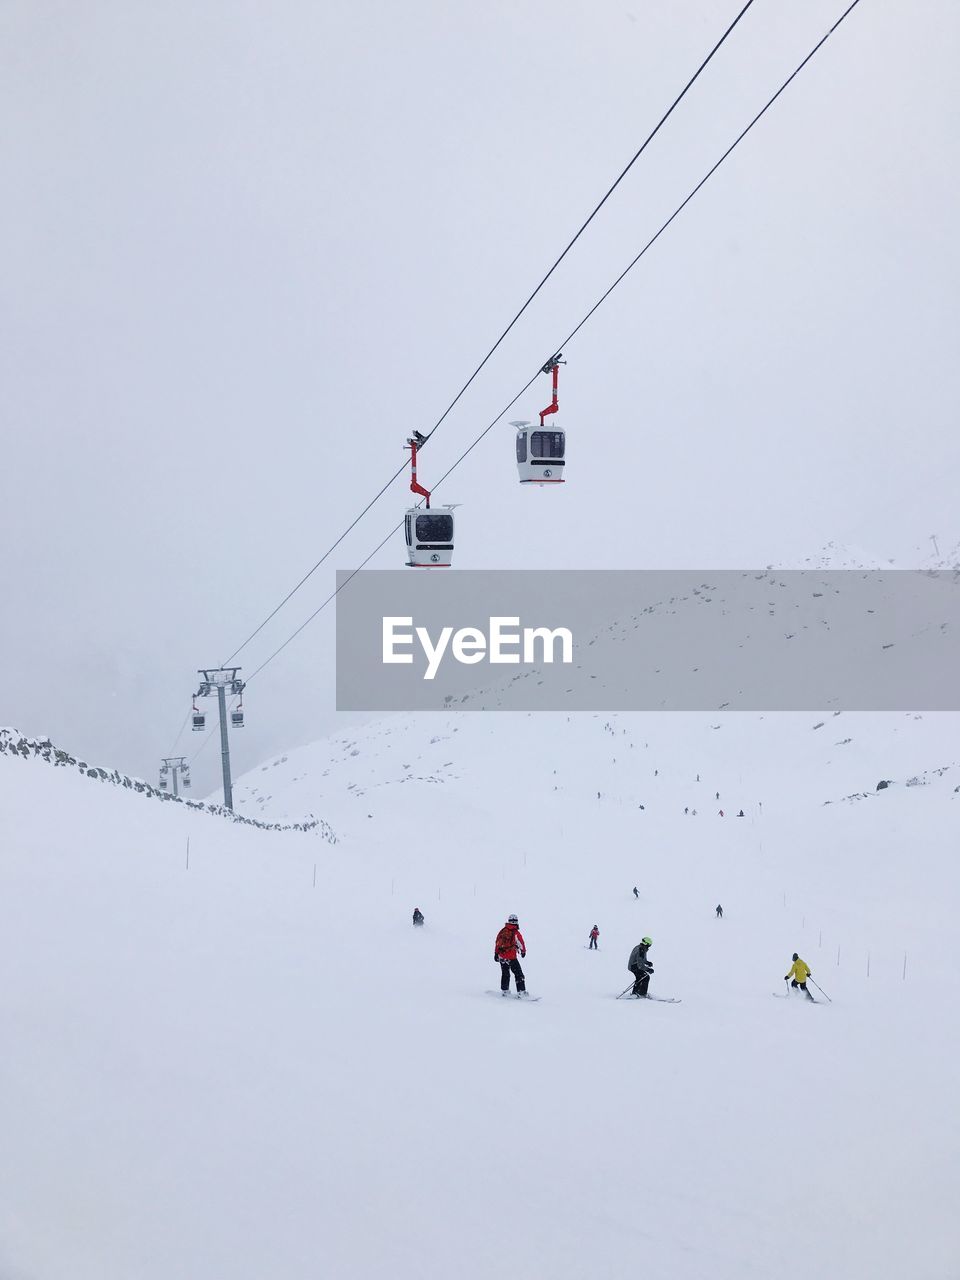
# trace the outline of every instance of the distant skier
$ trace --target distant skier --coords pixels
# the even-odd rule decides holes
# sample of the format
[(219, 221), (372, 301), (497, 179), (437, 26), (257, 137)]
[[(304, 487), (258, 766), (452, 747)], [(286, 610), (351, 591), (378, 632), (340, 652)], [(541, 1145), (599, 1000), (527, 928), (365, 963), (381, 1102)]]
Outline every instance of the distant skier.
[(599, 930), (597, 925), (595, 924), (591, 930), (589, 936), (589, 949), (598, 949), (597, 942), (598, 942)]
[(815, 1003), (814, 998), (807, 988), (806, 983), (812, 972), (808, 965), (796, 953), (792, 955), (793, 965), (783, 980), (790, 983), (790, 987), (794, 989), (798, 988), (803, 991), (807, 998)]
[(521, 957), (525, 958), (526, 952), (524, 939), (519, 930), (518, 917), (511, 913), (507, 922), (501, 929), (496, 937), (494, 959), (501, 965), (501, 994), (506, 996), (509, 991), (511, 971), (514, 976), (516, 989), (518, 996), (526, 996), (525, 976), (517, 958), (518, 949)]
[(654, 968), (647, 958), (647, 952), (653, 941), (648, 937), (644, 937), (632, 950), (628, 962), (628, 969), (634, 976), (635, 981), (631, 994), (639, 998), (646, 998), (648, 990), (650, 976), (654, 973)]
[(687, 815), (689, 814), (689, 807), (685, 807), (684, 810), (684, 814)]
[(719, 811), (719, 815), (721, 818), (724, 817), (724, 812), (721, 808)]
[(417, 906), (414, 910), (412, 919), (414, 926), (422, 926), (424, 923), (424, 915)]
[(745, 816), (743, 809), (741, 809), (737, 815), (737, 817), (742, 818)]
[(716, 908), (716, 916), (718, 919), (723, 917), (723, 910), (722, 905), (718, 904)]
[(635, 885), (632, 891), (635, 898), (636, 899), (640, 898), (639, 897), (638, 889)]
[(720, 794), (718, 790), (716, 793), (716, 799), (718, 802), (720, 798)]

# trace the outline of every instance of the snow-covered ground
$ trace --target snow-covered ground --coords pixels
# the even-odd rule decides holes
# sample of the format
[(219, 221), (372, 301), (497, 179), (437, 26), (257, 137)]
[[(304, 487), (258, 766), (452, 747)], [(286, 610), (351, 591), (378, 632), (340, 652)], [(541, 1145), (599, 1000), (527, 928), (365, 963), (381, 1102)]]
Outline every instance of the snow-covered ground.
[[(40, 762), (0, 757), (0, 1027), (0, 1277), (11, 1280), (455, 1277), (472, 1280), (503, 1272), (548, 1280), (597, 1278), (954, 1280), (960, 1272), (955, 1084), (959, 775), (956, 716), (398, 716), (268, 762), (236, 784), (240, 812), (274, 822), (318, 814), (338, 833), (333, 846), (313, 832), (266, 832), (140, 796)], [(524, 969), (540, 1003), (494, 1000), (493, 937), (509, 911), (518, 912), (529, 949)], [(653, 936), (654, 991), (683, 999), (679, 1005), (619, 1001), (629, 950), (644, 932)], [(772, 999), (796, 949), (834, 1003)], [(592, 924), (600, 925), (600, 952), (585, 949)], [(414, 905), (427, 914), (423, 931), (410, 927)]]

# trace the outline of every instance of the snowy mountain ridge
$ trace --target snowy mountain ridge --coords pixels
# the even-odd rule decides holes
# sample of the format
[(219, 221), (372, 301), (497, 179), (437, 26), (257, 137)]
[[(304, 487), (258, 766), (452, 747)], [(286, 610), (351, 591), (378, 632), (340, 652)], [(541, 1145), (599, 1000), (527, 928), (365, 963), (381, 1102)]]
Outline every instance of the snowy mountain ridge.
[(298, 822), (269, 823), (238, 813), (212, 801), (195, 800), (155, 787), (141, 779), (128, 776), (115, 769), (109, 770), (89, 763), (54, 745), (49, 738), (30, 738), (12, 727), (0, 727), (0, 755), (25, 761), (39, 761), (60, 768), (76, 769), (82, 776), (135, 792), (147, 798), (183, 805), (192, 810), (201, 811), (235, 822), (251, 824), (265, 830), (280, 830), (317, 831), (321, 838), (329, 843), (336, 843), (336, 835), (327, 822), (312, 815)]
[(941, 553), (938, 540), (930, 538), (931, 546), (919, 545), (906, 557), (880, 557), (852, 544), (833, 541), (828, 541), (819, 552), (795, 565), (768, 565), (767, 569), (786, 568), (835, 570), (850, 569), (882, 570), (889, 569), (903, 569), (929, 571), (946, 571), (960, 569), (960, 539), (952, 543), (948, 538), (943, 544), (947, 549)]

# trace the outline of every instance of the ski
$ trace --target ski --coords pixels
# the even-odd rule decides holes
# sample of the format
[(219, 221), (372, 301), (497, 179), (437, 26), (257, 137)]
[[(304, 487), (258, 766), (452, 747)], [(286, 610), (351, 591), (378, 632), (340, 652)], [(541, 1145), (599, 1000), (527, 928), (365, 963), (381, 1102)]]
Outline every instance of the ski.
[(635, 1001), (639, 1003), (642, 1000), (654, 1001), (664, 1003), (680, 1003), (683, 1001), (679, 998), (670, 998), (651, 995), (644, 997), (636, 997), (630, 994), (625, 994), (621, 997), (614, 997), (617, 999), (622, 999), (626, 1001)]
[(502, 999), (508, 999), (521, 1000), (527, 1002), (538, 1002), (542, 997), (531, 995), (521, 996), (513, 992), (509, 992), (505, 995), (500, 991), (488, 990), (484, 993)]
[[(781, 998), (790, 999), (791, 997), (790, 993), (776, 992), (770, 993), (776, 998)], [(814, 1003), (821, 1003), (815, 998), (811, 996), (809, 997), (804, 997), (805, 1002)]]

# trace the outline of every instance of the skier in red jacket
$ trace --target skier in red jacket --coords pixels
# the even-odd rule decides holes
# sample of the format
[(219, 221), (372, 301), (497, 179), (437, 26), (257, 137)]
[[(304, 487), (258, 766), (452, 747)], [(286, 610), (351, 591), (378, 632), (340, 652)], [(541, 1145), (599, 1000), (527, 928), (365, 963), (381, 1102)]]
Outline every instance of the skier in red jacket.
[(598, 926), (594, 925), (589, 934), (589, 949), (598, 949), (597, 945), (598, 941), (599, 931)]
[(518, 917), (511, 913), (507, 922), (501, 929), (496, 937), (494, 959), (501, 965), (501, 995), (506, 996), (509, 991), (511, 970), (514, 974), (517, 996), (527, 996), (523, 971), (517, 958), (517, 951), (525, 959), (526, 952), (525, 943), (518, 926)]

